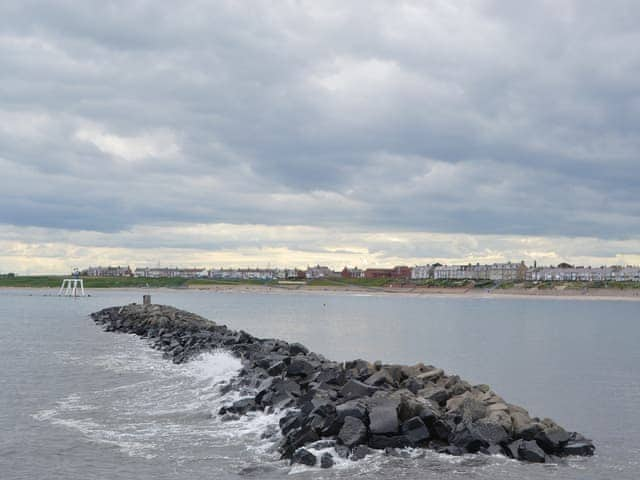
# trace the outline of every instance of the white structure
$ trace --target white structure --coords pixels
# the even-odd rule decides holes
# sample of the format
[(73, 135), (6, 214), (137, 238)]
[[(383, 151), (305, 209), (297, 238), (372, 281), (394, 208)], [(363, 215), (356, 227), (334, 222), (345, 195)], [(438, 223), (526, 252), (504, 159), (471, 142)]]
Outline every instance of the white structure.
[(432, 278), (433, 274), (434, 266), (430, 265), (417, 265), (411, 269), (411, 280), (422, 280)]
[(70, 279), (64, 279), (60, 289), (57, 296), (72, 296), (74, 297), (78, 296), (78, 291), (80, 294), (80, 296), (85, 296), (83, 284), (83, 280), (79, 278), (74, 278)]

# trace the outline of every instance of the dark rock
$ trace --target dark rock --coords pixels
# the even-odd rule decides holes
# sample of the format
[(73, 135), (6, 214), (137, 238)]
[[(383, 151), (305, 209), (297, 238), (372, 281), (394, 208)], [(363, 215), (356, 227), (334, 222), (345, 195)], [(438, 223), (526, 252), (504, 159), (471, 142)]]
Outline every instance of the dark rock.
[(414, 417), (402, 423), (401, 431), (410, 441), (412, 445), (418, 445), (428, 440), (430, 437), (429, 431), (420, 417)]
[(303, 358), (293, 358), (291, 362), (287, 369), (287, 376), (296, 377), (309, 377), (315, 372), (315, 367), (313, 363)]
[(427, 386), (419, 391), (418, 395), (435, 402), (438, 404), (443, 404), (450, 398), (450, 394), (445, 388), (432, 384), (427, 384)]
[(344, 459), (348, 458), (350, 451), (349, 447), (345, 445), (335, 445), (334, 449), (339, 457)]
[(351, 379), (344, 385), (340, 391), (340, 395), (347, 399), (351, 399), (365, 397), (370, 396), (374, 393), (380, 389), (372, 386), (367, 385), (362, 382), (357, 380)]
[(372, 434), (393, 434), (397, 433), (399, 429), (399, 425), (396, 406), (384, 404), (378, 406), (374, 406), (369, 409), (369, 428)]
[(334, 465), (334, 461), (332, 456), (330, 453), (326, 452), (321, 455), (320, 462), (321, 469), (322, 468), (330, 468)]
[(560, 451), (568, 442), (570, 438), (569, 433), (560, 427), (551, 427), (540, 432), (534, 437), (536, 441), (545, 452), (550, 453), (555, 453)]
[(518, 448), (518, 458), (529, 462), (540, 463), (545, 463), (545, 453), (538, 445), (535, 441), (522, 441)]
[(519, 455), (518, 451), (520, 446), (523, 442), (525, 440), (519, 439), (516, 440), (506, 445), (505, 446), (504, 450), (507, 456), (511, 458), (518, 459)]
[(371, 453), (372, 453), (371, 449), (365, 445), (357, 445), (353, 450), (351, 454), (350, 459), (356, 461), (356, 460), (360, 460), (364, 458)]
[(314, 454), (307, 450), (303, 448), (298, 448), (293, 454), (291, 460), (291, 464), (301, 464), (309, 466), (315, 466), (317, 460)]
[(374, 373), (366, 379), (364, 383), (368, 385), (373, 386), (393, 385), (394, 381), (393, 378), (385, 368), (381, 370)]
[(338, 419), (342, 420), (348, 416), (356, 417), (364, 422), (368, 422), (367, 412), (366, 407), (361, 400), (357, 399), (353, 399), (336, 406), (336, 410), (338, 417)]
[(228, 412), (237, 414), (242, 415), (246, 414), (247, 412), (252, 411), (256, 409), (256, 403), (253, 397), (248, 397), (235, 401), (231, 406), (227, 407), (222, 407), (219, 413), (224, 414)]
[(367, 428), (361, 420), (355, 417), (348, 416), (344, 418), (344, 423), (338, 434), (338, 438), (341, 442), (343, 444), (350, 447), (367, 442)]
[(287, 370), (287, 366), (285, 362), (283, 361), (279, 361), (269, 366), (271, 367), (268, 367), (267, 371), (269, 375), (274, 376), (280, 375), (286, 371)]
[(563, 446), (559, 453), (560, 455), (565, 456), (573, 455), (586, 456), (590, 456), (594, 454), (595, 450), (595, 446), (591, 442), (587, 441), (570, 441), (565, 445)]
[[(591, 441), (578, 434), (568, 433), (551, 420), (531, 418), (526, 410), (506, 402), (485, 385), (472, 386), (455, 375), (447, 375), (440, 369), (422, 364), (412, 366), (371, 364), (361, 359), (341, 364), (329, 361), (300, 344), (274, 339), (259, 339), (243, 331), (234, 331), (193, 314), (165, 305), (133, 305), (104, 309), (91, 315), (107, 331), (133, 333), (148, 339), (150, 345), (162, 352), (164, 357), (178, 363), (186, 362), (205, 351), (224, 348), (242, 361), (242, 368), (235, 377), (219, 387), (222, 393), (236, 391), (246, 397), (220, 409), (223, 421), (233, 420), (252, 410), (263, 410), (268, 413), (287, 408), (295, 408), (281, 419), (279, 427), (264, 431), (264, 438), (273, 438), (279, 430), (282, 434), (278, 447), (283, 457), (305, 464), (318, 464), (314, 454), (304, 447), (313, 444), (314, 448), (322, 450), (333, 446), (337, 455), (346, 457), (350, 449), (352, 459), (362, 458), (369, 450), (367, 444), (393, 455), (403, 455), (397, 449), (407, 446), (427, 446), (454, 455), (469, 451), (490, 454), (503, 453), (514, 458), (530, 461), (558, 461), (554, 456), (593, 455), (595, 447)], [(320, 466), (327, 466), (333, 459), (330, 454), (320, 457)]]
[(369, 446), (375, 449), (396, 448), (402, 448), (407, 447), (412, 445), (410, 439), (405, 435), (397, 435), (393, 436), (381, 435), (371, 435), (369, 439)]
[(309, 350), (303, 345), (299, 343), (292, 343), (290, 344), (289, 345), (289, 350), (291, 355), (295, 356), (300, 354), (305, 355), (309, 354)]
[(466, 452), (462, 449), (454, 445), (449, 445), (447, 446), (438, 448), (436, 452), (454, 456), (460, 456), (464, 454)]
[(325, 383), (331, 385), (337, 385), (342, 386), (346, 381), (346, 376), (344, 370), (340, 369), (339, 367), (335, 366), (336, 367), (324, 368), (313, 377), (313, 381), (320, 383)]

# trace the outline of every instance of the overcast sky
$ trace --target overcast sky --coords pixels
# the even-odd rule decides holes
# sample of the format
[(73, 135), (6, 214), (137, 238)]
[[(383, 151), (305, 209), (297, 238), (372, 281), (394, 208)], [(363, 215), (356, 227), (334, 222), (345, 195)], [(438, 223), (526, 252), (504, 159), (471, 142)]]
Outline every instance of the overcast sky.
[(636, 1), (337, 1), (165, 2), (157, 1), (8, 1), (0, 2), (0, 272), (51, 273), (98, 264), (231, 266), (377, 265), (508, 260), (544, 263), (640, 263), (640, 4)]

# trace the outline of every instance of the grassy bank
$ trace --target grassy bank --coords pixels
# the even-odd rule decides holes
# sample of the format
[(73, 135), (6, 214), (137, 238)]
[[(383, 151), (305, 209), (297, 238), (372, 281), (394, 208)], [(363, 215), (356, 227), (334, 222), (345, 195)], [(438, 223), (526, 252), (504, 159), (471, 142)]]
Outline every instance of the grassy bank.
[[(241, 283), (246, 284), (264, 284), (264, 282), (250, 281), (238, 282), (240, 281), (227, 281), (207, 279), (163, 278), (110, 277), (82, 277), (85, 288), (186, 288), (193, 285), (233, 285)], [(0, 287), (46, 288), (59, 288), (64, 278), (70, 278), (61, 276), (23, 276), (7, 277), (0, 277)]]
[[(577, 291), (587, 289), (627, 290), (640, 289), (640, 282), (555, 282), (551, 281), (539, 282), (497, 282), (489, 280), (476, 281), (466, 280), (437, 280), (403, 281), (387, 279), (350, 279), (337, 278), (310, 280), (299, 284), (314, 287), (329, 287), (340, 288), (355, 287), (375, 289), (388, 288), (434, 288), (501, 289), (550, 290), (563, 289)], [(225, 280), (203, 279), (169, 278), (104, 277), (83, 277), (85, 288), (182, 288), (217, 285), (278, 285), (278, 281), (246, 280)], [(0, 287), (47, 288), (59, 288), (63, 279), (69, 277), (57, 276), (0, 276)]]

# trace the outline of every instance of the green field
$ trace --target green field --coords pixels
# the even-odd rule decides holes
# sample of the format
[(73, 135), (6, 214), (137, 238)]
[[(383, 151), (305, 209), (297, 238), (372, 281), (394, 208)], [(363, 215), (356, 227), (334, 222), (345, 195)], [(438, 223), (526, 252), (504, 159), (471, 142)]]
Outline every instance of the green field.
[[(237, 281), (229, 281), (206, 279), (164, 278), (111, 277), (81, 277), (84, 281), (85, 288), (173, 288), (185, 288), (191, 285), (232, 285), (241, 283), (246, 284), (264, 284), (265, 282), (249, 280), (241, 282)], [(0, 287), (60, 288), (62, 280), (70, 277), (56, 276), (18, 276), (12, 277), (2, 276), (0, 279)]]

